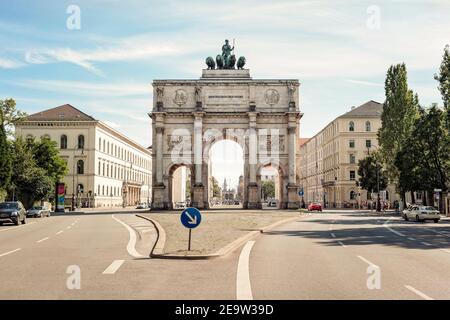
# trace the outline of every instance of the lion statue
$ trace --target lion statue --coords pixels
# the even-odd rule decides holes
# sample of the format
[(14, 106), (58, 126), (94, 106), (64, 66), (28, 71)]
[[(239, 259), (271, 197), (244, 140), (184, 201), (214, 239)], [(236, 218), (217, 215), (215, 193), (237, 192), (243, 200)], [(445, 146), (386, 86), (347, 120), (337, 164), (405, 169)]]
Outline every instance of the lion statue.
[(214, 70), (216, 65), (216, 64), (213, 58), (211, 57), (207, 57), (205, 62), (208, 67), (207, 69), (210, 70)]
[(239, 58), (237, 62), (237, 68), (239, 69), (243, 69), (244, 66), (246, 62), (246, 58), (243, 56), (239, 57)]

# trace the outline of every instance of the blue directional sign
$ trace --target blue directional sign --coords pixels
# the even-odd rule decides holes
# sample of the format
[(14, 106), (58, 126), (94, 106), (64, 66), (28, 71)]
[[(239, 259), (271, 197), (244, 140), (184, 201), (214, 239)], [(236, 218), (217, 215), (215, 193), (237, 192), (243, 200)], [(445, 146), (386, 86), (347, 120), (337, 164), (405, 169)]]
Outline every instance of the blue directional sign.
[(185, 227), (190, 229), (195, 228), (200, 224), (201, 220), (201, 214), (199, 210), (196, 208), (190, 207), (183, 210), (183, 211), (180, 218), (181, 222)]
[(303, 196), (304, 194), (304, 193), (303, 189), (300, 189), (298, 193), (300, 195), (298, 196)]

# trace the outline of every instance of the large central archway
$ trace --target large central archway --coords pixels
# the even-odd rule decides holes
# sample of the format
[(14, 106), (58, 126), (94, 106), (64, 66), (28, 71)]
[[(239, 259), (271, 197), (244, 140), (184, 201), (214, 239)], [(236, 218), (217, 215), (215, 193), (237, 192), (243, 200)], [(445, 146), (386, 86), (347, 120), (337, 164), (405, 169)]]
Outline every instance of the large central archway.
[(171, 209), (173, 205), (172, 196), (174, 167), (184, 165), (189, 168), (191, 175), (191, 205), (201, 209), (210, 207), (215, 198), (211, 195), (210, 180), (211, 174), (210, 151), (214, 144), (222, 140), (233, 141), (239, 145), (242, 150), (243, 165), (242, 176), (238, 184), (243, 189), (239, 193), (243, 208), (254, 209), (262, 207), (261, 196), (261, 168), (271, 166), (277, 169), (279, 176), (279, 207), (284, 208), (299, 208), (296, 168), (298, 125), (301, 115), (298, 108), (298, 80), (255, 80), (250, 77), (249, 70), (204, 70), (200, 80), (155, 80), (153, 84), (154, 106), (151, 114), (153, 135), (153, 186), (152, 209)]

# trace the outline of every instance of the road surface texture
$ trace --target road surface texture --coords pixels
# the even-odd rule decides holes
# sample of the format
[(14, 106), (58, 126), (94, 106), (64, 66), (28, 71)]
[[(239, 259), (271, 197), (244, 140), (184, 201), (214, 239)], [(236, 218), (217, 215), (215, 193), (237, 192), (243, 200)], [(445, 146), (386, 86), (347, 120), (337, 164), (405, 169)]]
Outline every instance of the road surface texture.
[(103, 213), (70, 214), (28, 220), (26, 225), (17, 226), (5, 225), (0, 227), (0, 299), (187, 299), (295, 299), (450, 299), (450, 221), (444, 218), (439, 224), (406, 222), (395, 216), (353, 212), (333, 212), (315, 213), (278, 227), (253, 239), (228, 256), (210, 260), (191, 260), (149, 259), (148, 254), (156, 238), (156, 233), (151, 223), (126, 212), (113, 214)]

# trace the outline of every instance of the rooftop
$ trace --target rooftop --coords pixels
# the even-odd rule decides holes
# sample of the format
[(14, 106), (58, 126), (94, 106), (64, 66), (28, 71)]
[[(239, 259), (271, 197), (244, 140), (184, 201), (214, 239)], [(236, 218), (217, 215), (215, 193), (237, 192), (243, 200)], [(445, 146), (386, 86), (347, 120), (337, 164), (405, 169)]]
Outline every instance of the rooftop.
[(371, 100), (367, 102), (358, 107), (354, 108), (350, 111), (338, 117), (341, 118), (364, 117), (380, 117), (383, 109), (383, 105), (381, 103)]
[(86, 121), (96, 121), (96, 119), (88, 115), (76, 108), (69, 104), (65, 104), (57, 107), (46, 110), (33, 114), (29, 116), (24, 119), (26, 121)]

